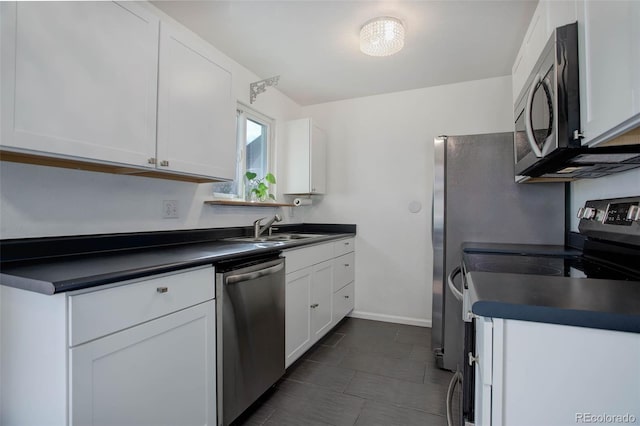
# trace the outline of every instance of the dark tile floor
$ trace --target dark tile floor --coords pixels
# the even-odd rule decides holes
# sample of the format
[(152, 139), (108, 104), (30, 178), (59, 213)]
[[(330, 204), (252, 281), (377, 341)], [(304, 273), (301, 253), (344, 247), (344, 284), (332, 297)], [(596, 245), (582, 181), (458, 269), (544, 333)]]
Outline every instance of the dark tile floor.
[(447, 388), (453, 373), (436, 369), (430, 345), (432, 329), (382, 322), (347, 318), (288, 369), (286, 375), (234, 424), (252, 426), (256, 425), (371, 426), (431, 426), (446, 426), (445, 400)]

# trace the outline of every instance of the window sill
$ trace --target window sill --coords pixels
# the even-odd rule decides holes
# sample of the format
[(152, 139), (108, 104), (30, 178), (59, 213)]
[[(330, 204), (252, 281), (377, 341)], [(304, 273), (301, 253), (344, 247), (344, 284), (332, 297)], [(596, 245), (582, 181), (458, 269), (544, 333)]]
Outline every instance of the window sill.
[(215, 205), (232, 206), (255, 207), (295, 207), (295, 205), (290, 203), (266, 202), (254, 202), (246, 201), (238, 200), (240, 201), (222, 200), (210, 200), (203, 202), (206, 204)]

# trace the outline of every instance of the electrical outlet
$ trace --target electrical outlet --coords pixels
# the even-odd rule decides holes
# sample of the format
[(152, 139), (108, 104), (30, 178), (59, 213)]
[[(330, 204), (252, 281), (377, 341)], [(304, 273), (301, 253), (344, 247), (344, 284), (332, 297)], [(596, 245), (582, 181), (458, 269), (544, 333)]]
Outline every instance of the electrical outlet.
[(179, 218), (178, 204), (178, 200), (164, 200), (163, 203), (163, 218), (167, 219), (170, 218)]

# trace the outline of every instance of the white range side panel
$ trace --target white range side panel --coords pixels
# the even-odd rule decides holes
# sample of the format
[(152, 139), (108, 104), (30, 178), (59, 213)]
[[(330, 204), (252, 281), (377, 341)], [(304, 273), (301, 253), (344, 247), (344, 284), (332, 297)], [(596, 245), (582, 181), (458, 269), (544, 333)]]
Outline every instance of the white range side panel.
[(67, 359), (66, 320), (67, 301), (65, 294), (46, 295), (4, 286), (0, 286), (1, 299), (0, 314), (0, 339), (0, 387), (2, 391), (0, 405), (0, 425), (5, 426), (22, 426), (67, 425)]
[(2, 2), (2, 146), (17, 151), (34, 151), (149, 167), (148, 159), (155, 156), (158, 47), (159, 18), (135, 3), (91, 2)]
[(235, 179), (235, 159), (236, 151), (235, 128), (235, 101), (232, 96), (232, 77), (230, 72), (217, 64), (209, 46), (188, 31), (163, 23), (161, 24), (160, 43), (158, 110), (158, 135), (157, 160), (158, 168), (206, 176), (230, 179)]
[[(501, 401), (494, 401), (502, 406), (502, 424), (535, 425), (564, 425), (575, 424), (579, 413), (618, 415), (631, 415), (640, 420), (640, 334), (512, 320), (505, 320), (503, 338), (501, 342), (494, 337), (494, 353), (499, 350), (503, 352)], [(494, 358), (494, 371), (499, 369)]]

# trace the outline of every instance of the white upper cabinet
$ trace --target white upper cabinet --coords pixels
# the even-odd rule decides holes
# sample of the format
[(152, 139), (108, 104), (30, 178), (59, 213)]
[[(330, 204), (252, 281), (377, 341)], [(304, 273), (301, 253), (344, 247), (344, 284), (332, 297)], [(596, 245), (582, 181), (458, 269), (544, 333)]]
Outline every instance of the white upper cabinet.
[(527, 79), (548, 39), (547, 32), (547, 24), (546, 1), (540, 1), (535, 11), (524, 38), (522, 45), (516, 57), (512, 71), (512, 85), (513, 101), (515, 105), (519, 96), (525, 84)]
[(78, 162), (111, 166), (107, 171), (177, 178), (186, 176), (195, 181), (235, 178), (235, 101), (232, 94), (232, 73), (216, 62), (217, 51), (185, 28), (160, 21), (151, 8), (131, 2), (2, 2), (2, 96), (1, 149), (17, 153), (74, 160)]
[(312, 122), (310, 118), (285, 122), (286, 155), (285, 174), (285, 188), (284, 193), (293, 194), (324, 194), (326, 190), (326, 133)]
[(531, 72), (551, 35), (555, 28), (577, 21), (577, 7), (576, 0), (541, 0), (538, 4), (530, 23), (524, 38), (523, 43), (516, 57), (512, 70), (512, 86), (513, 102), (515, 104)]
[(584, 136), (583, 144), (595, 145), (618, 135), (640, 124), (640, 1), (604, 1), (582, 0), (578, 2), (581, 117), (582, 129)]
[(540, 0), (513, 66), (512, 73), (513, 101), (516, 102), (545, 43), (557, 27), (578, 21), (581, 131), (584, 135), (583, 144), (593, 146), (611, 139), (635, 127), (640, 125), (640, 2), (631, 0), (610, 1), (596, 0)]
[(231, 179), (235, 178), (235, 104), (232, 94), (232, 78), (231, 73), (217, 64), (209, 46), (188, 32), (162, 22), (160, 36), (157, 161), (160, 169)]
[(155, 157), (156, 135), (156, 110), (159, 19), (149, 11), (133, 3), (90, 2), (2, 2), (2, 146), (12, 150), (41, 152), (149, 167), (149, 159)]

